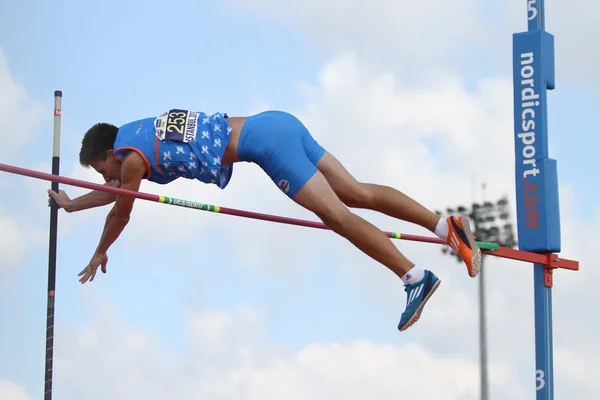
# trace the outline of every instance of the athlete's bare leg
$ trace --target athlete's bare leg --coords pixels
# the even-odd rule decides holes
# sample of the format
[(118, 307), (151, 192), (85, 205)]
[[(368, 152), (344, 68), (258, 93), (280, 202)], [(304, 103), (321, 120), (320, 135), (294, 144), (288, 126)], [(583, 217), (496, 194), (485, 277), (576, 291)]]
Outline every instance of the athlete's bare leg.
[(420, 204), (399, 191), (388, 186), (359, 182), (349, 173), (335, 157), (326, 152), (317, 164), (318, 169), (322, 172), (339, 198), (349, 207), (371, 209), (405, 221), (417, 224), (429, 230), (447, 242), (450, 247), (459, 254), (466, 266), (469, 276), (474, 277), (479, 273), (481, 264), (481, 252), (470, 230), (470, 222), (466, 216), (454, 216), (443, 219)]
[(317, 164), (318, 168), (323, 174), (341, 201), (349, 207), (369, 209), (409, 222), (414, 223), (434, 232), (440, 217), (401, 192), (388, 186), (358, 182), (332, 154), (326, 152)]
[(336, 194), (322, 173), (318, 171), (292, 199), (298, 204), (313, 212), (332, 230), (347, 239), (363, 252), (382, 264), (386, 266), (401, 278), (414, 266), (394, 245), (386, 234), (370, 223), (351, 212)]

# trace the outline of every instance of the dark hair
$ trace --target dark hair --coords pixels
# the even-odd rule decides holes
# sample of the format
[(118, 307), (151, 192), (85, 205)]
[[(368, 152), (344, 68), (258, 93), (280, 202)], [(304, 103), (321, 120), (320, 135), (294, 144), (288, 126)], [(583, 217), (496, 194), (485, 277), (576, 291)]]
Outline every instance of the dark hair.
[(93, 161), (104, 161), (107, 156), (107, 151), (113, 148), (118, 130), (117, 126), (107, 123), (97, 123), (86, 132), (83, 138), (79, 157), (81, 165), (88, 168)]

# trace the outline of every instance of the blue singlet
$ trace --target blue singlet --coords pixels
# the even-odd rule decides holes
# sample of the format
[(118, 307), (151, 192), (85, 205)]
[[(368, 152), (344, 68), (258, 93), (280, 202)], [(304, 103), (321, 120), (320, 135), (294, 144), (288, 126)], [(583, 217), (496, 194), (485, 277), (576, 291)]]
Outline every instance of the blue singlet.
[(223, 154), (228, 143), (231, 128), (223, 114), (217, 113), (211, 115), (201, 112), (173, 109), (156, 117), (133, 121), (124, 125), (119, 128), (113, 148), (116, 157), (122, 160), (127, 152), (131, 150), (136, 151), (142, 156), (147, 166), (147, 180), (160, 184), (166, 184), (180, 177), (199, 180), (205, 183), (214, 183), (222, 189), (226, 187), (232, 177), (233, 165), (221, 165)]

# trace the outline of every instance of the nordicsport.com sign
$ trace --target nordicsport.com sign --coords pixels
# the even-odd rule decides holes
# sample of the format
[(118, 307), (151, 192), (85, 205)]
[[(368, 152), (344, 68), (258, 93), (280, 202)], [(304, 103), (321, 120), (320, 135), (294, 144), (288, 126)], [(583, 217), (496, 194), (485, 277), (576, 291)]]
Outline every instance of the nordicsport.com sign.
[(547, 104), (547, 89), (554, 89), (554, 39), (552, 35), (542, 30), (513, 34), (513, 73), (514, 107), (515, 171), (517, 208), (517, 224), (519, 248), (526, 251), (553, 252), (560, 252), (560, 222), (558, 192), (557, 167), (556, 160), (549, 158), (548, 149)]

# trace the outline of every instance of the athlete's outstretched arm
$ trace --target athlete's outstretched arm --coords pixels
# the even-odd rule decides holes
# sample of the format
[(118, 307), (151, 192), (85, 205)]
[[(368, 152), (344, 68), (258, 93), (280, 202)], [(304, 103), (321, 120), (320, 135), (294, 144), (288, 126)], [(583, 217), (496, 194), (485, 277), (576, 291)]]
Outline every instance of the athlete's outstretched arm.
[[(106, 264), (108, 259), (106, 254), (109, 248), (119, 236), (129, 221), (135, 198), (130, 196), (118, 195), (114, 205), (107, 217), (106, 223), (98, 245), (94, 254), (87, 267), (78, 274), (81, 276), (80, 282), (85, 283), (89, 278), (91, 282), (95, 275), (97, 268), (102, 264), (102, 271), (106, 273)], [(138, 191), (142, 180), (147, 170), (145, 162), (137, 152), (130, 152), (124, 159), (121, 166), (121, 188), (133, 191)]]
[[(130, 196), (118, 195), (112, 210), (111, 211), (111, 218), (106, 225), (98, 246), (96, 252), (104, 255), (115, 240), (116, 240), (129, 221), (135, 198)], [(143, 177), (146, 173), (147, 169), (145, 162), (137, 152), (130, 152), (125, 158), (122, 163), (121, 170), (121, 188), (133, 191), (138, 191)]]
[[(64, 190), (59, 190), (58, 193), (50, 189), (49, 188), (48, 194), (57, 204), (61, 208), (62, 208), (69, 213), (107, 205), (112, 203), (116, 200), (117, 196), (116, 194), (97, 190), (92, 191), (84, 195), (71, 199), (68, 196)], [(117, 179), (104, 184), (105, 186), (120, 187), (120, 183)]]

